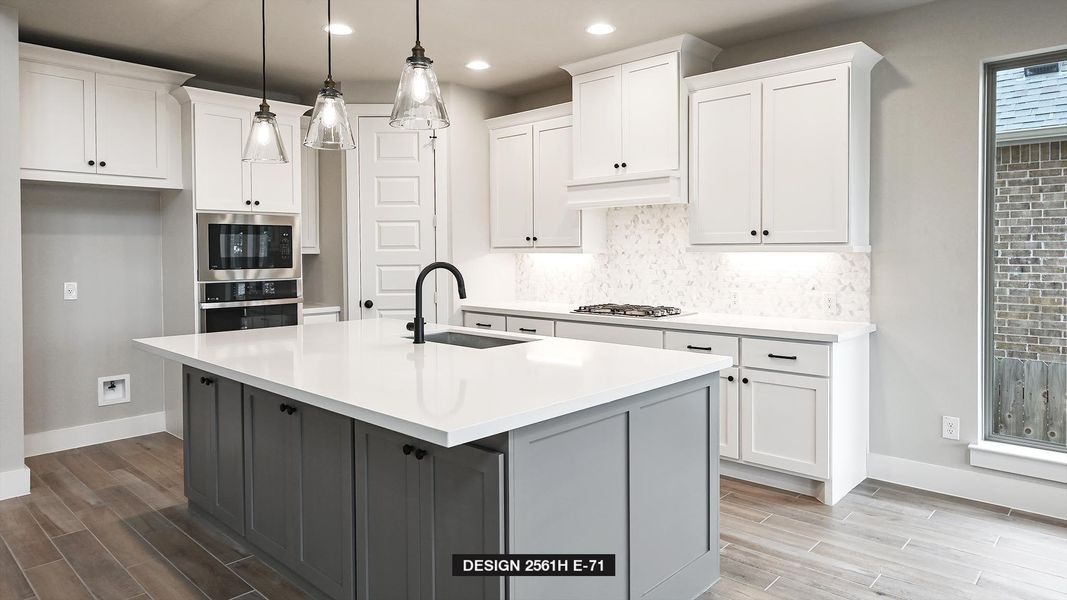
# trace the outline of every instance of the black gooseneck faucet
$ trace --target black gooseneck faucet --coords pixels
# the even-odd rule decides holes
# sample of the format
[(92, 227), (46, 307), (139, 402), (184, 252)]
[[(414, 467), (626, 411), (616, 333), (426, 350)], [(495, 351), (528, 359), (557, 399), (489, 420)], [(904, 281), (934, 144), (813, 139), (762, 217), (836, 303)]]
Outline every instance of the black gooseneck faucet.
[(407, 323), (407, 329), (414, 332), (414, 344), (425, 344), (425, 321), (423, 317), (422, 298), (422, 292), (424, 280), (429, 273), (437, 269), (445, 269), (452, 273), (457, 281), (459, 299), (466, 299), (465, 284), (462, 274), (452, 263), (439, 261), (430, 264), (421, 270), (417, 278), (415, 286), (415, 315), (414, 322)]

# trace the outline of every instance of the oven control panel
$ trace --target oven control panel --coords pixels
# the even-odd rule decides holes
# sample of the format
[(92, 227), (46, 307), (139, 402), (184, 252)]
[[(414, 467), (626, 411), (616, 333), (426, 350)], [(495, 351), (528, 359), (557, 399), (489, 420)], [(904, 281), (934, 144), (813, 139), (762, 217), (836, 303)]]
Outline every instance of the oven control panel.
[(208, 303), (229, 302), (238, 302), (293, 298), (299, 297), (299, 280), (253, 281), (218, 282), (202, 284), (202, 302)]

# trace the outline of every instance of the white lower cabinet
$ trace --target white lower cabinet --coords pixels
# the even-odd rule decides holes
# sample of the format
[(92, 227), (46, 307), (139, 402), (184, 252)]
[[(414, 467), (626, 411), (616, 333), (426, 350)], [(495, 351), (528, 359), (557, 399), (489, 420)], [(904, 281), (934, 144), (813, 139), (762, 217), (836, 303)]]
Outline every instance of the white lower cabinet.
[(829, 417), (829, 381), (823, 378), (742, 368), (741, 373), (741, 459), (746, 462), (766, 466), (820, 479), (830, 478), (829, 450), (830, 446)]
[(663, 332), (658, 330), (643, 328), (609, 325), (603, 325), (580, 322), (560, 321), (556, 323), (556, 337), (639, 346), (654, 348), (663, 348)]
[(507, 332), (535, 335), (548, 336), (550, 337), (555, 335), (555, 322), (551, 320), (533, 318), (508, 316), (506, 319)]
[(720, 376), (719, 422), (719, 438), (720, 458), (740, 459), (739, 424), (739, 377), (738, 368), (733, 367), (721, 371)]
[(507, 329), (505, 316), (499, 315), (493, 315), (481, 313), (464, 312), (463, 326), (468, 327), (482, 329), (488, 329), (506, 331)]

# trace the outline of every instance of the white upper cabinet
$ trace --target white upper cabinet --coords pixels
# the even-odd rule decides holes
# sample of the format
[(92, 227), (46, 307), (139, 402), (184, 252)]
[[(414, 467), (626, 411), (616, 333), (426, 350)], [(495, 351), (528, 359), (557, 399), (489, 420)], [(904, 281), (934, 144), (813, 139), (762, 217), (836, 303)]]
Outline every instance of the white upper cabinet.
[(20, 46), (21, 165), (22, 179), (171, 189), (182, 188), (179, 107), (169, 93), (192, 75), (26, 44)]
[(861, 42), (853, 44), (687, 78), (690, 89), (690, 240), (696, 249), (734, 250), (869, 251), (869, 156), (870, 70), (882, 57)]
[(577, 211), (568, 207), (566, 186), (572, 175), (572, 128), (571, 103), (549, 107), (488, 120), (490, 147), (490, 224), (491, 244), (494, 249), (528, 252), (597, 252), (603, 250), (606, 231), (603, 211)]
[(567, 183), (568, 205), (577, 209), (687, 202), (686, 180), (687, 164), (687, 107), (683, 76), (709, 71), (720, 49), (689, 34), (562, 66), (572, 75), (572, 94), (574, 106), (573, 157), (573, 178)]
[(245, 144), (260, 99), (188, 87), (183, 87), (173, 93), (181, 102), (188, 140), (185, 146), (186, 159), (192, 166), (192, 188), (196, 211), (284, 213), (295, 214), (301, 213), (303, 192), (301, 117), (308, 107), (284, 102), (270, 102), (271, 110), (276, 113), (280, 131), (289, 157), (289, 163), (270, 164), (244, 162), (242, 158)]
[[(302, 139), (298, 141), (301, 155), (302, 185), (301, 201), (302, 205), (301, 216), (301, 242), (303, 254), (320, 254), (319, 185), (318, 150), (312, 149), (302, 145)], [(310, 121), (309, 117), (301, 117), (301, 136), (305, 135)]]

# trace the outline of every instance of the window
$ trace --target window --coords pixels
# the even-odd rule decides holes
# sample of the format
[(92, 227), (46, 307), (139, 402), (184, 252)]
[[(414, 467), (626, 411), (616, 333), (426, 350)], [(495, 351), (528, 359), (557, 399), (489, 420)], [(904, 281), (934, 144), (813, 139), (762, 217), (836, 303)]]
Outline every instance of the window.
[(985, 321), (984, 325), (985, 439), (1067, 452), (1067, 238), (1067, 52), (989, 64), (986, 68), (985, 182), (984, 259)]

